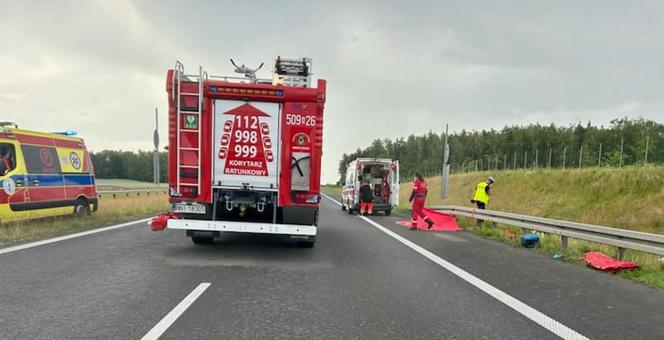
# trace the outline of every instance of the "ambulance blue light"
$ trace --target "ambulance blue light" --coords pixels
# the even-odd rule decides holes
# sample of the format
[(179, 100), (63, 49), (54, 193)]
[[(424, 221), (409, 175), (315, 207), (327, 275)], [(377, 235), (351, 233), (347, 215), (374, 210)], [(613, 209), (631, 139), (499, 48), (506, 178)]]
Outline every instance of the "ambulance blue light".
[(276, 92), (275, 90), (275, 95), (278, 96), (283, 96), (283, 91), (277, 90)]
[(58, 134), (66, 136), (71, 136), (69, 137), (76, 136), (79, 134), (75, 131), (71, 130), (65, 130), (67, 131), (59, 132), (53, 132), (54, 134)]
[(210, 92), (217, 92), (217, 87), (215, 86), (211, 86), (210, 88)]

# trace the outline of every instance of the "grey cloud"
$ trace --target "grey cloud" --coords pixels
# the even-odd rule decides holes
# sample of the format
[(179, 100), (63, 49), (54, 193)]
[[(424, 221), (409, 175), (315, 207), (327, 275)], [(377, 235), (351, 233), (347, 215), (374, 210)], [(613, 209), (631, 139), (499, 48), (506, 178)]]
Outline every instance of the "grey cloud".
[(498, 128), (507, 125), (537, 122), (567, 125), (582, 120), (606, 125), (611, 118), (628, 115), (664, 121), (664, 99), (661, 82), (664, 71), (664, 4), (654, 1), (559, 1), (555, 2), (509, 1), (314, 2), (300, 1), (217, 2), (213, 1), (100, 1), (40, 2), (24, 1), (4, 4), (0, 17), (0, 63), (7, 67), (6, 77), (0, 80), (0, 112), (3, 118), (18, 120), (25, 126), (39, 129), (78, 128), (92, 149), (151, 148), (152, 108), (166, 109), (165, 72), (179, 58), (190, 71), (202, 64), (210, 73), (231, 74), (230, 56), (245, 64), (269, 63), (275, 55), (314, 57), (314, 72), (329, 81), (325, 131), (324, 182), (334, 181), (340, 154), (368, 145), (372, 139), (442, 131), (446, 122), (454, 129)]

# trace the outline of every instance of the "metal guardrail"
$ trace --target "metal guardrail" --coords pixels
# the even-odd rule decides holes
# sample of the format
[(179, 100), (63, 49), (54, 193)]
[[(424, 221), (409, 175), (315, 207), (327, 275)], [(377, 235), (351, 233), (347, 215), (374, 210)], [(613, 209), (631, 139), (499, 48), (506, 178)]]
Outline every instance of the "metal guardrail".
[(143, 195), (147, 196), (154, 195), (165, 194), (169, 191), (165, 189), (147, 189), (125, 190), (103, 191), (98, 191), (97, 194), (98, 198), (110, 197), (114, 198), (119, 197), (140, 196)]
[(497, 211), (485, 210), (459, 206), (435, 206), (431, 209), (458, 216), (463, 216), (540, 231), (561, 236), (561, 247), (563, 251), (567, 248), (569, 238), (579, 239), (618, 247), (620, 260), (624, 258), (625, 250), (629, 249), (664, 256), (664, 235), (641, 232), (589, 224), (566, 221)]

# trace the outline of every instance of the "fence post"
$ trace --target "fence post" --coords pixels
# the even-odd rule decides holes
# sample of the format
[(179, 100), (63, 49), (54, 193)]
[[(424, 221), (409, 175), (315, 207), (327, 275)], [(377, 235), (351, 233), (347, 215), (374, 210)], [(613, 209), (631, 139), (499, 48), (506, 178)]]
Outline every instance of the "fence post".
[(525, 150), (524, 153), (524, 167), (522, 168), (527, 169), (527, 150)]
[(514, 154), (513, 163), (513, 169), (516, 169), (517, 159), (517, 153), (515, 150)]
[(582, 166), (583, 152), (583, 145), (581, 145), (579, 157), (579, 168), (580, 170)]
[(646, 142), (645, 155), (645, 159), (644, 164), (647, 164), (648, 162), (649, 140), (649, 136), (646, 136)]
[(504, 170), (508, 169), (506, 167), (507, 158), (507, 154), (504, 154), (504, 163), (503, 170)]
[(621, 247), (619, 247), (618, 250), (618, 259), (622, 261), (625, 257), (626, 249)]
[(567, 250), (568, 246), (568, 237), (563, 235), (561, 235), (561, 253), (563, 253)]
[(623, 167), (622, 166), (623, 162), (623, 151), (624, 141), (624, 137), (622, 138), (621, 139), (620, 153), (619, 168)]
[(547, 164), (547, 168), (551, 168), (552, 152), (552, 148), (549, 148), (549, 152)]
[(601, 168), (602, 149), (602, 143), (600, 143), (599, 146), (598, 164), (598, 168)]

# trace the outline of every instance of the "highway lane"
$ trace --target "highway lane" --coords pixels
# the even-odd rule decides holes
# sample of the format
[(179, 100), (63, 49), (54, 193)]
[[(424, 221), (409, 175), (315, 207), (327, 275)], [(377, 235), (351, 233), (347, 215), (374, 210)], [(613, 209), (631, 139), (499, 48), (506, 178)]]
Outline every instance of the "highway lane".
[[(163, 339), (200, 338), (378, 338), (556, 338), (550, 332), (358, 218), (342, 213), (336, 205), (326, 200), (322, 203), (319, 238), (315, 249), (302, 249), (277, 237), (254, 235), (226, 235), (212, 246), (195, 246), (179, 232), (152, 232), (142, 224), (7, 254), (0, 255), (0, 338), (88, 339), (93, 338), (135, 339), (143, 336), (196, 287), (205, 281), (211, 284), (164, 333)], [(394, 217), (374, 217), (375, 221), (455, 264), (584, 335), (593, 338), (657, 338), (664, 334), (664, 293), (619, 278), (550, 259), (462, 233), (450, 234), (412, 232), (396, 226)]]

